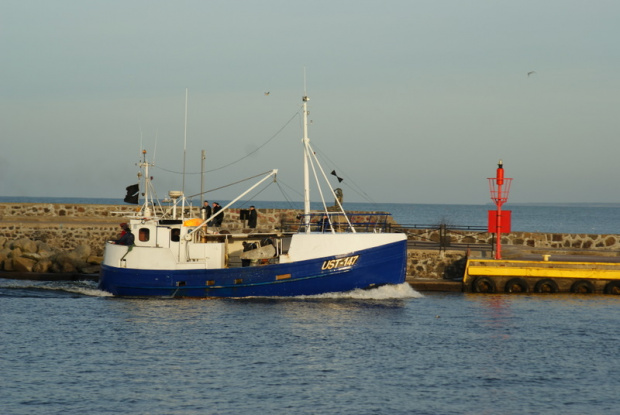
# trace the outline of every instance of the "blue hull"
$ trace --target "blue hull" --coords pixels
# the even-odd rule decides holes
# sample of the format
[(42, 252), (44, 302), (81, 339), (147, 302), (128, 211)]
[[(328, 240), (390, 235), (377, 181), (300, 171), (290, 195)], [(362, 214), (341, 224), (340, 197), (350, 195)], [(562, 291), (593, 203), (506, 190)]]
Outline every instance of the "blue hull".
[(195, 297), (199, 298), (220, 297), (249, 297), (313, 295), (334, 292), (342, 292), (388, 284), (399, 284), (404, 282), (406, 274), (406, 240), (375, 248), (359, 251), (343, 256), (335, 256), (290, 263), (223, 269), (191, 270), (152, 270), (120, 268), (103, 265), (100, 274), (99, 288), (116, 296), (163, 297)]

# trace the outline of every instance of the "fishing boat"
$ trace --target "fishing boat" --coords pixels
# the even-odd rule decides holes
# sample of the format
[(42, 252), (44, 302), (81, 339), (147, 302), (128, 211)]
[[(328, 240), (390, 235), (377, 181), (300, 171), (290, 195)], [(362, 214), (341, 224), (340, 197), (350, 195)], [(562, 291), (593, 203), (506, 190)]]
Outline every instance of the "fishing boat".
[[(183, 192), (168, 192), (173, 206), (164, 208), (153, 200), (147, 162), (145, 152), (140, 165), (144, 173), (144, 202), (140, 211), (128, 220), (127, 224), (135, 237), (134, 245), (121, 245), (112, 241), (106, 242), (99, 280), (99, 288), (116, 296), (139, 297), (193, 297), (197, 298), (240, 297), (281, 297), (314, 295), (365, 289), (404, 282), (406, 269), (406, 234), (390, 233), (375, 225), (371, 230), (366, 222), (360, 230), (360, 224), (351, 220), (352, 215), (346, 213), (310, 145), (308, 134), (308, 97), (304, 95), (303, 100), (304, 208), (295, 231), (283, 231), (268, 233), (224, 233), (210, 226), (217, 215), (221, 215), (236, 202), (262, 183), (277, 174), (277, 170), (271, 171), (257, 183), (210, 217), (188, 219), (183, 216), (186, 211)], [(310, 208), (310, 169), (315, 179), (322, 176), (335, 198), (339, 211), (328, 210), (323, 200), (324, 212), (312, 212)]]

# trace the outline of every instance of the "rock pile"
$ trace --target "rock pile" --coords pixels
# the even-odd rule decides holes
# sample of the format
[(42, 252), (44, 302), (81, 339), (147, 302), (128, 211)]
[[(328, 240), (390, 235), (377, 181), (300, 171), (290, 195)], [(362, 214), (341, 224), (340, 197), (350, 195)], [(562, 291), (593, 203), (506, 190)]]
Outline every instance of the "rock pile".
[(42, 241), (34, 241), (24, 237), (14, 240), (10, 240), (5, 237), (0, 237), (0, 270), (10, 272), (60, 273), (74, 273), (93, 274), (98, 273), (102, 258), (91, 255), (91, 249), (88, 245), (82, 244), (70, 251), (65, 251), (52, 247)]

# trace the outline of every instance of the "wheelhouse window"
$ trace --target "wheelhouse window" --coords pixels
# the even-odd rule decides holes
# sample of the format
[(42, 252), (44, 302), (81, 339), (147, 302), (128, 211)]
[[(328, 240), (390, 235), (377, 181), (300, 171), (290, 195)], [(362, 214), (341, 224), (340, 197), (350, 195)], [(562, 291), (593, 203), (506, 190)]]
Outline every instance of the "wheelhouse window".
[(150, 237), (150, 229), (146, 228), (140, 228), (138, 233), (139, 241), (144, 242), (145, 242), (149, 241)]

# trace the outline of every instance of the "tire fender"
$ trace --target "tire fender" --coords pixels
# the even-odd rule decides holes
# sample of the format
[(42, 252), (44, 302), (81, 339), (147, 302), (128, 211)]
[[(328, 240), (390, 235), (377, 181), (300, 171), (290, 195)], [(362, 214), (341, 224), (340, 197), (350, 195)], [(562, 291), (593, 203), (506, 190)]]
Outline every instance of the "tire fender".
[(539, 293), (558, 293), (559, 289), (558, 285), (554, 280), (550, 279), (542, 279), (538, 281), (537, 281), (534, 288), (534, 292)]
[(611, 281), (605, 286), (604, 290), (605, 294), (618, 295), (620, 295), (620, 281)]
[(473, 281), (472, 288), (473, 292), (480, 293), (496, 293), (496, 285), (494, 281), (488, 277), (478, 277)]
[(574, 293), (592, 293), (594, 292), (594, 288), (593, 284), (589, 281), (585, 280), (581, 280), (573, 283), (571, 287), (571, 292)]
[(511, 278), (505, 285), (503, 290), (507, 293), (529, 293), (529, 286), (526, 280), (522, 278)]

